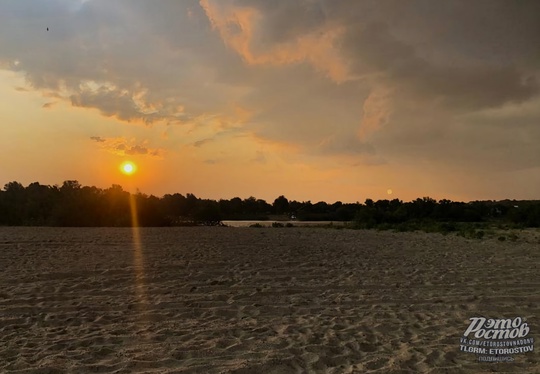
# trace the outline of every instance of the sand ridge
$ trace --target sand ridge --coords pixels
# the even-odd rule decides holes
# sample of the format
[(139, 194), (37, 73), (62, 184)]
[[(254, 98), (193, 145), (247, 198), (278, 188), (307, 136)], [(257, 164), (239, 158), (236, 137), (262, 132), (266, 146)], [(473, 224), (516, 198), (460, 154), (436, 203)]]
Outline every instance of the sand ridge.
[(526, 317), (533, 336), (539, 336), (540, 285), (538, 232), (532, 231), (516, 242), (500, 242), (496, 240), (473, 240), (436, 234), (383, 232), (306, 228), (142, 228), (140, 251), (132, 244), (133, 234), (130, 228), (1, 228), (0, 233), (0, 371), (26, 373), (131, 373), (425, 373), (540, 372), (537, 346), (534, 352), (515, 356), (517, 362), (493, 364), (475, 362), (475, 355), (459, 352), (459, 340), (471, 316)]

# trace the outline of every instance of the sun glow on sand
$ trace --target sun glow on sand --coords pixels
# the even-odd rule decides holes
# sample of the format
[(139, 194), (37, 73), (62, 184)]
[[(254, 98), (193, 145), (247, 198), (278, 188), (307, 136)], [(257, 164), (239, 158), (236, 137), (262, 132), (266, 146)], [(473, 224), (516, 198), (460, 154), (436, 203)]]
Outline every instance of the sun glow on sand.
[(130, 175), (136, 172), (137, 168), (136, 166), (133, 162), (127, 161), (123, 163), (122, 163), (120, 167), (121, 172), (127, 175)]
[[(130, 191), (129, 196), (129, 200), (131, 217), (133, 245), (133, 262), (135, 274), (136, 299), (139, 310), (139, 322), (144, 325), (148, 324), (146, 312), (146, 306), (149, 305), (146, 293), (145, 276), (145, 264), (143, 248), (140, 233), (136, 195)], [(122, 174), (129, 176), (137, 172), (137, 165), (131, 161), (124, 161), (119, 168)], [(132, 179), (129, 184), (130, 190), (134, 190), (134, 180)]]

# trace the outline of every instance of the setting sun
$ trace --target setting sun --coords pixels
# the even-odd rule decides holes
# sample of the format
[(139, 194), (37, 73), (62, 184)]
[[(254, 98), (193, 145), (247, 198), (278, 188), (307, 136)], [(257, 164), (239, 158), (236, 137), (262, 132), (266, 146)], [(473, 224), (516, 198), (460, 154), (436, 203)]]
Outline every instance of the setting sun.
[(135, 173), (136, 169), (136, 165), (133, 163), (128, 161), (126, 162), (125, 162), (120, 166), (121, 172), (127, 175), (131, 175), (131, 174)]

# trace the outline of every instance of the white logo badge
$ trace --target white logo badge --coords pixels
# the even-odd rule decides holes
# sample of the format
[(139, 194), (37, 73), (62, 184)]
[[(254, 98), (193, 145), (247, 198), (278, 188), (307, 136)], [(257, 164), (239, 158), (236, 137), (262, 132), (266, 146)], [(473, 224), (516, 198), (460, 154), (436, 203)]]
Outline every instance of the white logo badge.
[(469, 319), (470, 323), (460, 340), (460, 351), (468, 353), (473, 353), (478, 355), (478, 361), (489, 362), (511, 362), (515, 359), (513, 355), (531, 352), (534, 350), (534, 338), (529, 336), (530, 328), (523, 318), (519, 317), (511, 319), (489, 319), (482, 317), (474, 317)]

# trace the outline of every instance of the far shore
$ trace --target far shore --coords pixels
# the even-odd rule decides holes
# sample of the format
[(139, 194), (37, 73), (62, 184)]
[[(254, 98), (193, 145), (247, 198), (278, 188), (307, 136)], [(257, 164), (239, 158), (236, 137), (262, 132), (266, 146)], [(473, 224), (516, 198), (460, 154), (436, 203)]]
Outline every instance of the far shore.
[(252, 225), (260, 225), (266, 227), (271, 227), (273, 224), (290, 225), (297, 227), (329, 226), (335, 225), (336, 226), (345, 226), (351, 223), (346, 221), (308, 221), (288, 220), (284, 221), (278, 220), (225, 220), (221, 222), (226, 226), (237, 227), (248, 227)]

